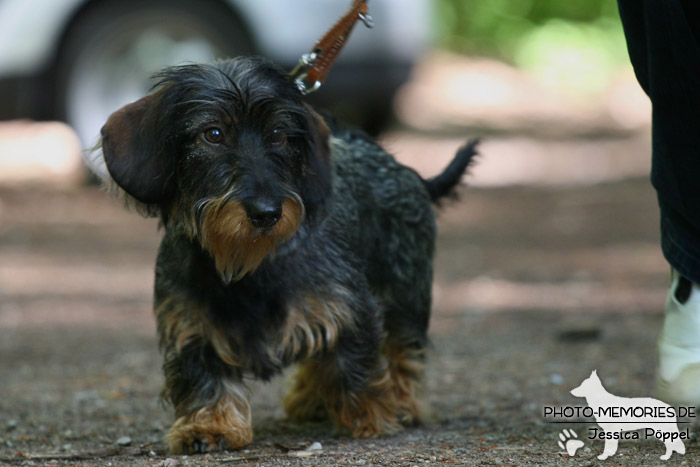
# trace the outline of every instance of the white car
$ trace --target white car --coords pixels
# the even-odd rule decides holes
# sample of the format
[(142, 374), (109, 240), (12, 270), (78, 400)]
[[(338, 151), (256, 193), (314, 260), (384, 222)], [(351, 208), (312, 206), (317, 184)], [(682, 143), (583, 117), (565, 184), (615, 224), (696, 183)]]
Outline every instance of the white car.
[[(348, 8), (352, 0), (0, 0), (0, 118), (60, 119), (67, 122), (76, 130), (84, 146), (96, 142), (100, 127), (112, 111), (147, 93), (151, 84), (149, 77), (163, 67), (179, 63), (211, 61), (215, 58), (248, 54), (263, 55), (289, 69)], [(391, 99), (395, 91), (407, 78), (411, 67), (430, 41), (430, 0), (369, 0), (368, 5), (376, 27), (369, 30), (359, 21), (323, 88), (309, 97), (312, 102), (331, 108), (346, 118), (373, 130), (390, 116)]]

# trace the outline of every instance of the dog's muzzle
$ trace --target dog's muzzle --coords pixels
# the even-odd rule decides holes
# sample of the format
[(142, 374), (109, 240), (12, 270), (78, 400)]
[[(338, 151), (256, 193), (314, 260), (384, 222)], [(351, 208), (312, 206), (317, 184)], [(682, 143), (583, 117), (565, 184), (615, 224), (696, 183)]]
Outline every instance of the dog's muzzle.
[(254, 271), (268, 255), (272, 254), (277, 246), (292, 237), (304, 219), (304, 206), (300, 197), (292, 192), (280, 201), (269, 197), (263, 197), (239, 200), (229, 194), (215, 198), (209, 198), (197, 203), (195, 209), (196, 215), (193, 236), (198, 238), (203, 248), (207, 250), (215, 261), (217, 271), (225, 283), (242, 278), (246, 274)]
[(243, 204), (248, 219), (253, 226), (261, 230), (268, 230), (274, 226), (280, 219), (282, 215), (282, 204), (269, 199), (262, 198), (251, 201), (245, 202)]

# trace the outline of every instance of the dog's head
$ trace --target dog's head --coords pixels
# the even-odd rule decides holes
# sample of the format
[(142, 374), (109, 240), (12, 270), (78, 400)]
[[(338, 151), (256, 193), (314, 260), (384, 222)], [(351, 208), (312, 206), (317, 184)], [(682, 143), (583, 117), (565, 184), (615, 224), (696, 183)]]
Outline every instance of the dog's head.
[(212, 256), (221, 277), (228, 282), (256, 269), (275, 247), (293, 235), (305, 217), (319, 207), (330, 190), (329, 130), (322, 118), (302, 102), (301, 95), (283, 70), (259, 58), (239, 58), (210, 65), (188, 65), (169, 68), (157, 75), (158, 82), (153, 93), (114, 112), (102, 129), (102, 152), (105, 164), (112, 179), (126, 194), (147, 207), (147, 212), (160, 213), (167, 228), (177, 223)]
[(603, 391), (604, 391), (601, 380), (599, 378), (596, 370), (593, 370), (590, 376), (586, 379), (577, 387), (571, 390), (570, 392), (573, 396), (578, 397), (589, 397), (599, 395)]

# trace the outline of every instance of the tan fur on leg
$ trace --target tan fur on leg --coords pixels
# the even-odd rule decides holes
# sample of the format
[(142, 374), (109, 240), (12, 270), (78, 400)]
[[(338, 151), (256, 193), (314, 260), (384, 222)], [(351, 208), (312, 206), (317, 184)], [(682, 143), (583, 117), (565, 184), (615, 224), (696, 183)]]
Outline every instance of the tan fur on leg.
[(199, 339), (203, 339), (211, 343), (220, 359), (231, 366), (240, 366), (239, 356), (232, 345), (232, 341), (220, 329), (210, 325), (204, 311), (203, 306), (181, 296), (174, 295), (165, 299), (156, 306), (155, 313), (158, 323), (161, 346), (165, 348), (172, 348), (179, 354), (189, 344)]
[(419, 398), (422, 388), (421, 384), (424, 372), (423, 360), (424, 356), (424, 350), (412, 349), (387, 342), (382, 350), (389, 363), (389, 372), (392, 382), (394, 397), (399, 408), (399, 420), (404, 425), (414, 425), (420, 423), (424, 411)]
[(393, 433), (400, 430), (401, 426), (398, 420), (399, 407), (393, 389), (393, 383), (387, 362), (383, 357), (380, 363), (380, 368), (368, 384), (367, 390), (357, 393), (351, 393), (341, 390), (331, 395), (327, 402), (327, 407), (339, 426), (351, 430), (353, 437), (364, 438)]
[(297, 422), (310, 421), (317, 421), (327, 419), (328, 413), (325, 407), (325, 400), (323, 392), (327, 385), (323, 380), (324, 373), (320, 364), (317, 361), (309, 360), (300, 365), (294, 377), (295, 380), (293, 388), (283, 400), (283, 405), (289, 419)]
[(171, 453), (177, 454), (196, 451), (195, 444), (199, 443), (203, 447), (202, 450), (234, 449), (243, 447), (251, 442), (253, 438), (250, 407), (242, 387), (236, 384), (228, 383), (226, 387), (226, 393), (214, 403), (204, 407), (193, 413), (180, 417), (172, 426), (166, 438)]
[(346, 306), (342, 300), (307, 295), (289, 307), (287, 319), (281, 331), (277, 348), (276, 354), (287, 359), (297, 356), (309, 357), (322, 351), (332, 349), (342, 331), (351, 331), (355, 326), (351, 310)]
[(284, 400), (285, 409), (290, 419), (298, 421), (315, 420), (329, 413), (339, 428), (349, 429), (355, 437), (364, 438), (397, 431), (402, 429), (397, 417), (399, 407), (393, 388), (393, 383), (386, 360), (382, 358), (381, 368), (368, 384), (367, 389), (359, 393), (349, 392), (339, 385), (328, 362), (310, 360), (301, 365), (296, 377), (296, 382), (293, 390)]
[(422, 411), (418, 397), (423, 370), (421, 350), (414, 350), (390, 343), (386, 343), (381, 353), (386, 357), (381, 360), (380, 369), (368, 384), (368, 388), (360, 393), (348, 393), (335, 382), (327, 365), (315, 360), (308, 360), (301, 365), (295, 376), (294, 389), (284, 398), (284, 406), (289, 418), (295, 421), (307, 421), (325, 419), (329, 412), (339, 426), (351, 430), (354, 437), (362, 438), (395, 432), (401, 429), (401, 425), (413, 425), (420, 422)]

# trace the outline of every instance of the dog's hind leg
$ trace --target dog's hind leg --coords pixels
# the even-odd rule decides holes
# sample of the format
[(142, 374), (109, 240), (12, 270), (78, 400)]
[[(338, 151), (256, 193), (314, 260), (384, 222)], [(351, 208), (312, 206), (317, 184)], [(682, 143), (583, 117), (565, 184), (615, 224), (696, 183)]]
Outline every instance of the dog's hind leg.
[(670, 459), (671, 456), (674, 451), (674, 450), (671, 443), (669, 442), (665, 442), (665, 447), (666, 449), (664, 454), (660, 456), (661, 461), (662, 460), (666, 460)]
[(685, 446), (681, 439), (676, 439), (672, 441), (667, 441), (663, 444), (665, 444), (666, 452), (659, 458), (662, 460), (668, 460), (671, 456), (674, 451), (680, 454), (685, 454)]
[(673, 450), (679, 454), (683, 455), (686, 453), (686, 449), (684, 444), (682, 440), (678, 439), (673, 442)]

